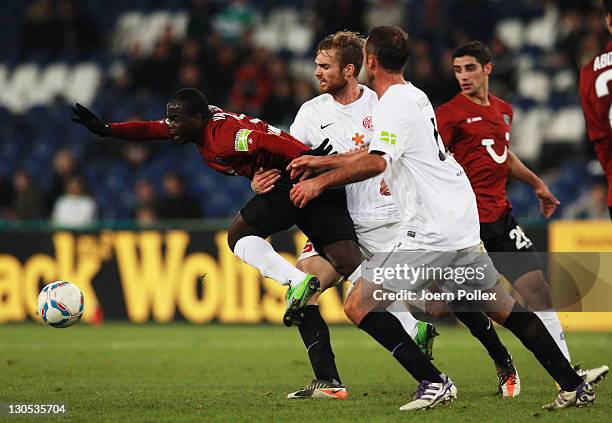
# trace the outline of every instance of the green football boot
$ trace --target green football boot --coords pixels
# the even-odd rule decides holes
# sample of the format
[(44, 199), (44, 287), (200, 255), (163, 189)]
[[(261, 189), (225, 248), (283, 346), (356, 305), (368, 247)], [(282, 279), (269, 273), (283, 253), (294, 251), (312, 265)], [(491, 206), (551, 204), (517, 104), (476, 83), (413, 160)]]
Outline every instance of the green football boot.
[(433, 346), (434, 338), (439, 335), (434, 325), (430, 323), (426, 322), (418, 321), (417, 324), (418, 331), (416, 336), (414, 339), (415, 342), (420, 349), (428, 358), (428, 359), (433, 360)]
[(295, 286), (290, 286), (287, 292), (287, 306), (283, 318), (283, 322), (285, 326), (289, 327), (293, 325), (299, 325), (302, 319), (304, 310), (308, 302), (313, 295), (320, 290), (320, 281), (315, 276), (308, 274), (304, 280)]

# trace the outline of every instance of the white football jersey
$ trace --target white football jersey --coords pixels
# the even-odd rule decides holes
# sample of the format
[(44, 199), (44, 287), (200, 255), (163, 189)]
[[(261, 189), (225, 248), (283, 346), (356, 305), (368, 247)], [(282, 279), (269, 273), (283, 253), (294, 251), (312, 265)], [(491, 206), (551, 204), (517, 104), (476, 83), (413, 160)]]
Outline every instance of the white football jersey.
[[(333, 152), (342, 153), (357, 149), (366, 149), (371, 141), (374, 129), (372, 123), (372, 111), (374, 106), (378, 101), (376, 94), (370, 89), (360, 85), (363, 91), (361, 97), (354, 102), (347, 105), (338, 104), (330, 94), (322, 94), (304, 103), (299, 110), (293, 123), (290, 128), (291, 135), (313, 148), (318, 147), (327, 137), (333, 148)], [(400, 215), (391, 197), (380, 196), (380, 182), (382, 175), (365, 181), (346, 186), (348, 209), (354, 221), (375, 221), (390, 222), (399, 220)]]
[(475, 196), (464, 170), (452, 156), (446, 153), (442, 140), (438, 134), (433, 107), (425, 93), (411, 83), (391, 85), (380, 99), (373, 111), (373, 118), (376, 129), (368, 150), (385, 152), (390, 160), (384, 175), (402, 216), (402, 232), (397, 241), (401, 241), (400, 249), (423, 249), (439, 251), (451, 251), (478, 245), (480, 241), (478, 213)]

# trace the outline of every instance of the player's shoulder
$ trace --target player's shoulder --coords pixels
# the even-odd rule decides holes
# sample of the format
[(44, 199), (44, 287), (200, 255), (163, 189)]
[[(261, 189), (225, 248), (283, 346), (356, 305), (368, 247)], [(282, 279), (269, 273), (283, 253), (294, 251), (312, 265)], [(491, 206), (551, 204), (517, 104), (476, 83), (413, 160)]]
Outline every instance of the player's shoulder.
[(412, 83), (407, 83), (405, 84), (397, 84), (391, 85), (380, 99), (379, 104), (383, 106), (390, 107), (399, 106), (407, 110), (419, 110), (431, 104), (426, 94)]
[(317, 96), (303, 103), (299, 109), (298, 113), (306, 115), (318, 115), (322, 113), (325, 108), (333, 102), (333, 97), (329, 94), (325, 93)]
[(466, 110), (464, 106), (464, 97), (460, 92), (448, 101), (442, 104), (436, 108), (436, 115), (437, 119), (443, 118), (449, 120), (460, 114)]
[(512, 112), (512, 105), (504, 100), (490, 93), (489, 98), (490, 102), (498, 109), (504, 111), (508, 111)]

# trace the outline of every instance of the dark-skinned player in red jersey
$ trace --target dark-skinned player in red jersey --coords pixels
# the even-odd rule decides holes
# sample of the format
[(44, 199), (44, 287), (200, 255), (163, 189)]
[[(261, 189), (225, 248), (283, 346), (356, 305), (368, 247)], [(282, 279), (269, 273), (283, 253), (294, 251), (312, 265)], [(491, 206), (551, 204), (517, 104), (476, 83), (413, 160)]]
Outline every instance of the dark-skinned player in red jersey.
[[(172, 139), (179, 144), (194, 143), (207, 165), (223, 174), (245, 176), (251, 180), (258, 168), (284, 168), (290, 160), (302, 154), (324, 155), (331, 150), (326, 141), (313, 150), (286, 133), (258, 119), (228, 112), (208, 104), (204, 95), (196, 89), (186, 88), (173, 93), (167, 105), (166, 119), (155, 121), (139, 121), (116, 123), (105, 123), (92, 112), (78, 104), (73, 108), (74, 116), (72, 120), (85, 126), (94, 134), (128, 140), (149, 140)], [(260, 271), (263, 276), (272, 278), (283, 285), (288, 285), (287, 306), (283, 320), (286, 326), (299, 325), (307, 302), (319, 289), (319, 282), (317, 278), (298, 269), (282, 258), (264, 238), (297, 225), (341, 274), (347, 277), (361, 264), (361, 258), (353, 223), (348, 212), (344, 190), (330, 190), (309, 208), (303, 210), (294, 206), (288, 198), (292, 184), (286, 171), (274, 190), (266, 194), (254, 196), (241, 210), (228, 230), (228, 244), (234, 254)]]
[[(585, 118), (588, 138), (592, 141), (599, 161), (605, 173), (608, 185), (608, 192), (607, 203), (612, 220), (612, 95), (609, 88), (609, 84), (612, 79), (612, 40), (603, 51), (582, 67), (580, 74), (579, 90), (582, 107)], [(608, 30), (612, 35), (612, 0), (603, 0), (603, 6), (606, 17), (606, 23)]]
[[(507, 197), (506, 186), (509, 175), (531, 186), (539, 200), (542, 213), (547, 219), (553, 214), (559, 202), (541, 179), (525, 166), (516, 155), (509, 150), (510, 133), (513, 114), (511, 105), (489, 93), (489, 77), (493, 69), (492, 57), (487, 47), (477, 40), (458, 47), (452, 54), (454, 73), (461, 89), (460, 93), (437, 109), (436, 116), (439, 131), (446, 146), (465, 170), (476, 196), (480, 225), (480, 236), (485, 247), (499, 272), (504, 275), (542, 321), (569, 362), (570, 356), (561, 325), (550, 299), (550, 288), (537, 256), (535, 247), (513, 217), (511, 204)], [(608, 373), (607, 365), (592, 369), (575, 369), (589, 383), (596, 383)]]

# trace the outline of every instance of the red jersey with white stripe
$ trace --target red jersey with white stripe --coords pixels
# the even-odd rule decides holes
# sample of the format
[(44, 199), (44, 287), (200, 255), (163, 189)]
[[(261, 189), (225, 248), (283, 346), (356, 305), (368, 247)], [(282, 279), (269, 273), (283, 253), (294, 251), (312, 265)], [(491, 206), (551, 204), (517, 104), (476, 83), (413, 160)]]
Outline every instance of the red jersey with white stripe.
[[(287, 133), (261, 120), (244, 115), (227, 112), (219, 108), (213, 108), (211, 117), (206, 124), (201, 142), (196, 145), (203, 159), (211, 168), (228, 175), (238, 175), (252, 178), (256, 170), (261, 167), (265, 169), (274, 168), (284, 169), (288, 161), (298, 156), (309, 148)], [(159, 139), (172, 139), (166, 119), (146, 122), (139, 121), (116, 123), (110, 123), (111, 135), (116, 138), (134, 140)]]
[(489, 95), (490, 106), (483, 106), (475, 103), (460, 93), (437, 109), (436, 118), (438, 129), (444, 143), (464, 169), (476, 195), (480, 223), (486, 223), (498, 221), (511, 206), (507, 196), (506, 188), (508, 173), (508, 163), (507, 158), (510, 136), (510, 128), (513, 116), (511, 105), (493, 95)]
[(612, 94), (609, 83), (612, 82), (612, 41), (607, 46), (605, 51), (596, 56), (581, 69), (580, 75), (579, 90), (582, 107), (586, 123), (588, 138), (594, 142), (596, 153), (608, 180), (608, 206), (612, 206)]

